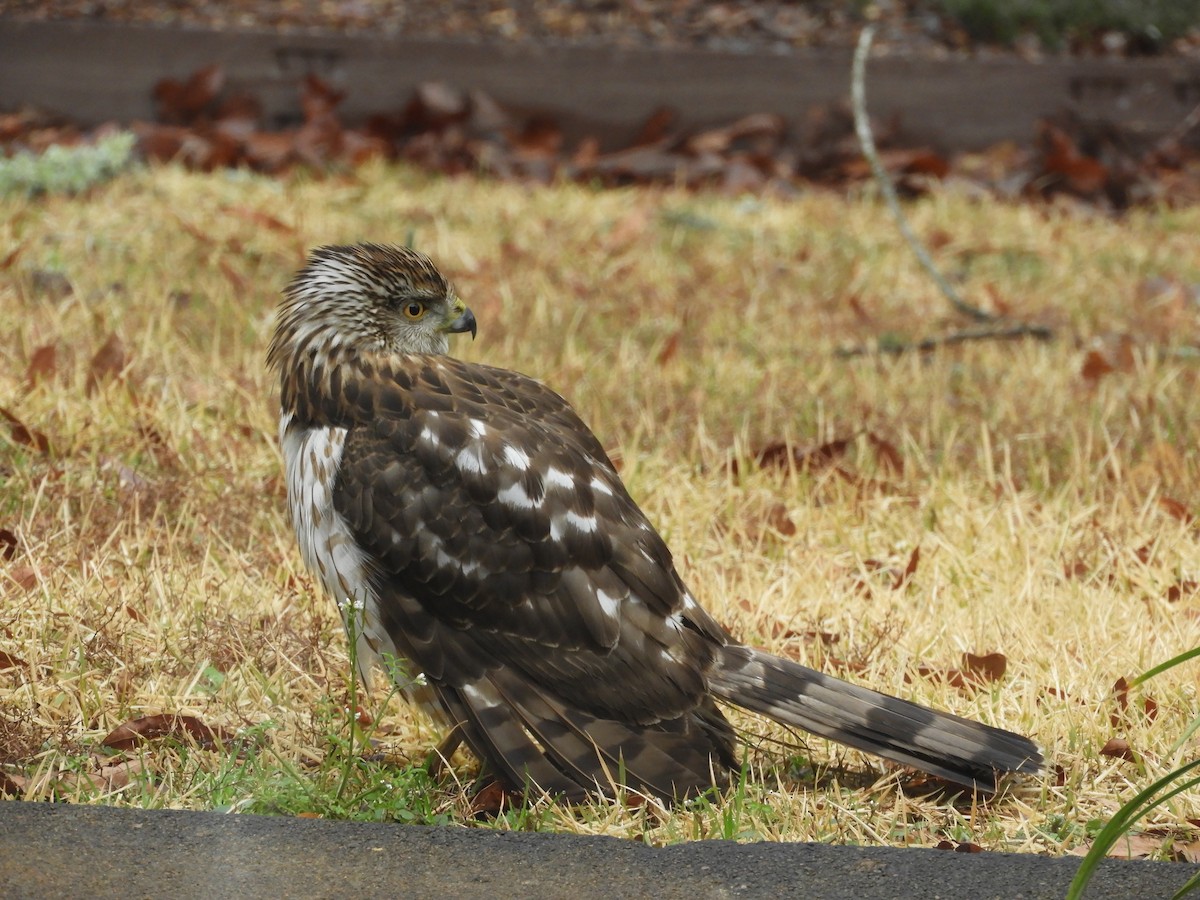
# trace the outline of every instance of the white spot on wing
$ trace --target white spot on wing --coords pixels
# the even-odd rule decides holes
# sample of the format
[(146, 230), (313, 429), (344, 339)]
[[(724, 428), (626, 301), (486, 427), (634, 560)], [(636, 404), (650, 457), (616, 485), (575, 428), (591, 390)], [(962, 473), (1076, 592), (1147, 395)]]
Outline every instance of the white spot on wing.
[(471, 417), (468, 421), (468, 430), (473, 437), (477, 438), (481, 438), (486, 435), (488, 430), (486, 424), (481, 420)]
[(569, 474), (555, 467), (551, 466), (547, 470), (544, 476), (544, 482), (547, 487), (554, 487), (566, 490), (575, 490), (576, 486), (575, 479)]
[(503, 452), (504, 459), (510, 465), (523, 471), (528, 470), (530, 463), (530, 457), (521, 449), (512, 445), (505, 445)]
[(481, 447), (477, 445), (470, 445), (459, 451), (455, 459), (455, 465), (462, 471), (481, 475), (486, 473), (487, 468), (483, 459)]
[(590, 483), (594, 491), (608, 496), (612, 496), (613, 492), (606, 482), (602, 480), (599, 476), (594, 476)]
[(497, 499), (502, 503), (508, 506), (521, 509), (533, 509), (539, 505), (526, 492), (519, 482), (503, 489), (497, 493)]
[(620, 598), (610, 595), (601, 589), (597, 589), (596, 594), (597, 599), (602, 609), (607, 616), (614, 618), (617, 616), (620, 604)]
[(581, 516), (573, 512), (567, 512), (566, 517), (566, 522), (578, 530), (584, 533), (591, 533), (596, 531), (598, 527), (597, 519), (593, 516)]
[(493, 696), (483, 691), (475, 684), (466, 684), (462, 689), (463, 693), (466, 698), (473, 706), (480, 707), (490, 707), (498, 705), (498, 700)]

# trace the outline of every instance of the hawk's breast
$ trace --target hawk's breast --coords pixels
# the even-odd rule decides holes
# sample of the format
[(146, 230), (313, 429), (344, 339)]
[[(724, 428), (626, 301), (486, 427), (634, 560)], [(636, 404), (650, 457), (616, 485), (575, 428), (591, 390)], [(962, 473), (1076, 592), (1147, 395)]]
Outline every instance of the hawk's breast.
[(384, 655), (397, 656), (396, 649), (380, 619), (378, 602), (369, 580), (369, 560), (333, 503), (333, 490), (343, 454), (346, 429), (331, 427), (300, 427), (293, 425), (291, 414), (284, 414), (280, 421), (280, 441), (284, 457), (290, 513), (302, 556), (307, 567), (320, 580), (325, 592), (336, 600), (348, 632), (354, 640), (359, 671), (365, 682), (372, 667)]

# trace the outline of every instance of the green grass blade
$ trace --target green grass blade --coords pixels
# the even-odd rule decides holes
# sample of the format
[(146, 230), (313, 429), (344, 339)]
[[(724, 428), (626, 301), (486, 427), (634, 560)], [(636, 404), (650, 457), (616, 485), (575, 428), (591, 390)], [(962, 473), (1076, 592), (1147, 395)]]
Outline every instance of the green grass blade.
[(1084, 858), (1072, 881), (1065, 900), (1079, 900), (1097, 867), (1120, 836), (1128, 831), (1132, 824), (1165, 801), (1200, 782), (1200, 779), (1190, 779), (1157, 800), (1149, 802), (1159, 791), (1188, 772), (1200, 767), (1200, 758), (1184, 765), (1161, 778), (1139, 793), (1117, 811), (1097, 836), (1092, 847)]
[(1200, 884), (1200, 872), (1196, 872), (1172, 897), (1172, 900), (1176, 900), (1195, 890)]
[(1200, 726), (1200, 716), (1196, 716), (1184, 730), (1180, 737), (1168, 752), (1168, 756), (1172, 756), (1187, 742)]
[(1200, 655), (1200, 646), (1197, 646), (1166, 661), (1146, 671), (1129, 682), (1129, 688), (1134, 687), (1180, 664)]

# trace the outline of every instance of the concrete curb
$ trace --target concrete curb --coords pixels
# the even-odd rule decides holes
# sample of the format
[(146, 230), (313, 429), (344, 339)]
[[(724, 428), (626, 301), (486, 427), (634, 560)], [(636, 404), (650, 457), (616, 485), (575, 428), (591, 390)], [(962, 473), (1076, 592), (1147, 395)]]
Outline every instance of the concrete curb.
[[(665, 105), (677, 111), (684, 129), (725, 123), (752, 112), (780, 113), (797, 134), (810, 108), (848, 100), (851, 56), (847, 51), (817, 50), (776, 55), (569, 45), (492, 44), (339, 34), (203, 30), (80, 22), (30, 22), (0, 19), (0, 109), (32, 104), (86, 124), (154, 118), (152, 87), (163, 77), (181, 78), (212, 62), (224, 66), (229, 91), (246, 90), (261, 99), (268, 124), (283, 126), (301, 119), (297, 84), (308, 71), (348, 92), (341, 111), (351, 125), (370, 114), (399, 109), (422, 81), (443, 80), (464, 89), (481, 88), (518, 113), (542, 112), (556, 117), (568, 142), (590, 133), (609, 146), (625, 146), (649, 114)], [(1114, 60), (1053, 58), (1033, 63), (1016, 58), (954, 59), (884, 56), (870, 61), (867, 92), (871, 114), (887, 121), (898, 116), (902, 139), (950, 150), (978, 148), (1003, 140), (1029, 140), (1039, 119), (1069, 110), (1085, 118), (1116, 122), (1128, 133), (1157, 136), (1175, 127), (1200, 101), (1200, 62), (1183, 59)]]
[[(6, 898), (206, 897), (279, 898), (399, 896), (409, 898), (632, 898), (815, 897), (854, 900), (903, 900), (907, 898), (1061, 898), (1078, 866), (1077, 858), (776, 843), (693, 842), (659, 849), (615, 838), (308, 820), (264, 816), (123, 809), (0, 801), (0, 883)], [(1088, 899), (1171, 896), (1200, 866), (1106, 859), (1092, 883)]]

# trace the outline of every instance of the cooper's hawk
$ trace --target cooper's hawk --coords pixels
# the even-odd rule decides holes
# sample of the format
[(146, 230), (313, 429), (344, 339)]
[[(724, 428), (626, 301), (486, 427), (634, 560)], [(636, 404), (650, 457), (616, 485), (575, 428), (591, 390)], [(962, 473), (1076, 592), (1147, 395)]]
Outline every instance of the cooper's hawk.
[(343, 610), (364, 677), (375, 660), (389, 663), (408, 694), (463, 737), (476, 755), (513, 786), (530, 785), (571, 798), (611, 792), (617, 783), (669, 799), (721, 784), (737, 763), (734, 732), (717, 704), (724, 701), (982, 792), (994, 791), (998, 772), (1038, 772), (1043, 759), (1035, 744), (1021, 736), (859, 687), (739, 643), (697, 603), (676, 571), (668, 548), (627, 492), (599, 441), (562, 397), (526, 375), (448, 357), (448, 334), (476, 331), (475, 319), (426, 255), (407, 249), (364, 244), (318, 248), (285, 291), (268, 357), (282, 385), (280, 430), (292, 520), (305, 562)]

